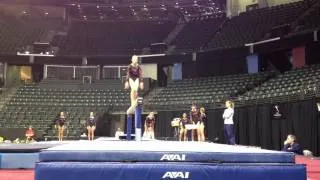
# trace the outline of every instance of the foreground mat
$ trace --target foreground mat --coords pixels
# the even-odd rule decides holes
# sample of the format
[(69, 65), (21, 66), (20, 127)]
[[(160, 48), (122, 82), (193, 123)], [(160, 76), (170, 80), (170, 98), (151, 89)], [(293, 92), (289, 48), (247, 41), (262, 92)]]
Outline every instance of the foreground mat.
[(233, 146), (220, 144), (210, 143), (186, 142), (154, 141), (143, 141), (139, 142), (133, 141), (100, 141), (96, 142), (80, 142), (72, 143), (47, 149), (42, 151), (39, 156), (39, 160), (42, 162), (50, 162), (54, 161), (61, 162), (75, 161), (82, 162), (90, 161), (97, 162), (151, 162), (174, 161), (197, 162), (235, 163), (294, 163), (294, 154), (285, 152), (274, 151), (242, 146)]
[(209, 180), (289, 180), (306, 180), (306, 170), (304, 165), (286, 164), (287, 165), (275, 164), (219, 164), (197, 163), (177, 163), (173, 162), (169, 163), (140, 163), (131, 163), (81, 162), (41, 162), (36, 164), (35, 175), (35, 180), (115, 180), (140, 180), (175, 179)]
[(39, 162), (39, 153), (0, 153), (0, 169), (32, 169), (35, 167), (35, 163), (38, 162)]

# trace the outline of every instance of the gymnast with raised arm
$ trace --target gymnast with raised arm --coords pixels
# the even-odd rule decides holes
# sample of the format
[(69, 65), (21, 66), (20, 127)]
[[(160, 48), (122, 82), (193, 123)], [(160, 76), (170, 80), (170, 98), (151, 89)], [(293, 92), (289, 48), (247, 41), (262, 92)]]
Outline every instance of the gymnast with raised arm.
[(139, 64), (138, 60), (138, 56), (134, 55), (133, 55), (131, 60), (131, 64), (128, 67), (127, 71), (127, 75), (125, 85), (125, 89), (131, 89), (130, 95), (131, 105), (127, 111), (127, 114), (134, 114), (134, 110), (137, 104), (138, 93), (139, 87), (142, 91), (144, 87), (142, 76), (142, 70)]

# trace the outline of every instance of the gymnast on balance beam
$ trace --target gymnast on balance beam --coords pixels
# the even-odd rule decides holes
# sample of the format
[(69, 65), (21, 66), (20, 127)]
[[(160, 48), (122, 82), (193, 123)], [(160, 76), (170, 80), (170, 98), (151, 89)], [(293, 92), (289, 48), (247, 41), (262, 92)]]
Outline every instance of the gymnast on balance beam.
[(133, 55), (131, 59), (131, 63), (128, 67), (127, 71), (127, 75), (125, 85), (125, 89), (131, 89), (130, 94), (131, 105), (127, 111), (127, 114), (134, 114), (135, 106), (136, 108), (137, 104), (138, 93), (139, 87), (142, 91), (144, 89), (144, 85), (142, 80), (142, 70), (139, 64), (138, 60), (138, 56), (134, 55)]

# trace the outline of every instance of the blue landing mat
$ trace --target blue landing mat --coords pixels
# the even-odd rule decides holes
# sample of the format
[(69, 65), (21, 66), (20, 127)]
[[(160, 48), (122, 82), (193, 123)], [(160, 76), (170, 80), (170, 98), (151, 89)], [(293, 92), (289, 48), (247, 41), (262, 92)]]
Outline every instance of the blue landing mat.
[(230, 163), (291, 163), (294, 161), (291, 154), (271, 154), (273, 153), (266, 154), (244, 153), (239, 154), (237, 153), (221, 153), (199, 152), (174, 152), (164, 151), (162, 152), (128, 151), (79, 151), (69, 150), (71, 151), (53, 151), (41, 152), (39, 158), (41, 162), (50, 162), (54, 161), (59, 162), (77, 161), (82, 162), (82, 161), (91, 162), (148, 162), (171, 161), (203, 162)]
[(0, 153), (0, 169), (32, 169), (35, 167), (35, 163), (38, 162), (39, 162), (39, 153)]
[(242, 146), (235, 146), (211, 143), (187, 142), (159, 141), (143, 141), (139, 142), (133, 141), (96, 141), (90, 142), (86, 141), (82, 141), (54, 147), (42, 151), (39, 156), (39, 160), (42, 162), (50, 162), (54, 161), (59, 162), (75, 161), (82, 162), (125, 162), (129, 161), (136, 162), (149, 162), (172, 161), (204, 162), (229, 163), (294, 163), (294, 154), (284, 152), (274, 151)]
[(204, 180), (306, 180), (306, 171), (305, 166), (301, 165), (261, 164), (219, 164), (197, 163), (180, 163), (170, 162), (154, 163), (150, 162), (146, 163), (123, 163), (101, 162), (41, 162), (36, 164), (35, 175), (35, 180), (144, 180), (177, 179)]

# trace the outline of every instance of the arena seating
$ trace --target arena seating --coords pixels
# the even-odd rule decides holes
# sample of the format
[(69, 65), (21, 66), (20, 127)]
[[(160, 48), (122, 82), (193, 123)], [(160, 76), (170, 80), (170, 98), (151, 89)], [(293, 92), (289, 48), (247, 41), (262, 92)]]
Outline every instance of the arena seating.
[[(289, 27), (280, 36), (285, 35), (292, 31), (291, 26), (300, 16), (307, 16), (299, 23), (303, 25), (306, 20), (311, 25), (304, 25), (312, 28), (317, 27), (317, 8), (310, 12), (310, 15), (304, 15), (305, 12), (315, 4), (316, 0), (306, 0), (267, 8), (263, 8), (247, 12), (242, 13), (238, 16), (228, 19), (222, 15), (203, 16), (192, 18), (187, 22), (185, 27), (174, 38), (171, 44), (176, 46), (175, 51), (192, 51), (200, 49), (230, 48), (243, 46), (244, 44), (271, 38), (279, 35), (272, 32), (283, 27)], [(86, 22), (75, 22), (71, 24), (67, 37), (56, 36), (53, 42), (59, 42), (60, 49), (62, 50), (61, 54), (114, 54), (125, 53), (127, 54), (140, 53), (143, 47), (147, 47), (152, 43), (162, 42), (170, 33), (174, 28), (177, 22), (165, 21), (132, 21), (130, 22), (96, 22), (92, 23)], [(78, 29), (83, 29), (83, 31), (78, 31)]]
[(273, 27), (291, 23), (310, 7), (310, 3), (303, 1), (298, 1), (300, 2), (291, 3), (283, 5), (266, 8), (259, 9), (243, 13), (231, 19), (227, 22), (224, 25), (216, 34), (213, 38), (208, 44), (208, 48), (224, 48), (239, 47), (245, 44), (261, 40), (265, 38), (271, 38), (269, 37), (265, 37)]
[[(27, 85), (20, 88), (0, 112), (0, 126), (8, 128), (25, 128), (31, 125), (41, 133), (50, 136), (54, 136), (55, 131), (53, 126), (59, 112), (63, 111), (67, 112), (69, 122), (68, 127), (68, 136), (73, 136), (78, 137), (83, 130), (86, 119), (90, 111), (100, 114), (110, 111), (125, 111), (129, 104), (129, 91), (122, 90), (123, 85), (120, 80), (97, 80), (90, 84), (82, 84), (82, 80), (67, 80), (47, 79), (38, 84)], [(177, 81), (169, 82), (167, 86), (150, 98), (145, 108), (150, 108), (160, 110), (170, 109), (171, 107), (184, 109), (189, 107), (191, 103), (201, 104), (209, 108), (219, 107), (227, 99), (234, 99), (239, 107), (243, 103), (248, 104), (253, 103), (278, 102), (297, 99), (315, 95), (319, 90), (319, 85), (320, 65), (313, 65), (313, 66), (296, 69), (280, 74), (269, 72), (264, 72), (256, 74), (250, 74), (219, 76), (188, 79)]]
[[(244, 44), (261, 40), (271, 38), (273, 30), (285, 26), (290, 27), (289, 32), (319, 27), (318, 19), (319, 13), (319, 3), (313, 0), (306, 0), (267, 8), (263, 8), (247, 12), (242, 13), (238, 16), (228, 19), (221, 15), (203, 16), (191, 18), (184, 27), (173, 40), (171, 44), (176, 46), (176, 51), (193, 51), (201, 48), (210, 49), (236, 47), (243, 46)], [(162, 42), (176, 26), (177, 22), (168, 20), (120, 21), (105, 22), (97, 21), (93, 22), (87, 21), (71, 21), (68, 25), (67, 35), (57, 34), (51, 42), (53, 46), (60, 46), (60, 55), (78, 55), (129, 54), (140, 53), (143, 48), (147, 47), (152, 43), (157, 43)], [(16, 53), (17, 49), (34, 42), (38, 40), (50, 30), (56, 29), (62, 25), (62, 20), (53, 18), (47, 19), (39, 19), (10, 17), (0, 16), (0, 39), (1, 43), (0, 48), (0, 52), (5, 52)], [(314, 3), (318, 3), (318, 6), (314, 6)], [(295, 22), (296, 25), (291, 25)]]
[(53, 18), (51, 19), (36, 19), (38, 20), (13, 17), (0, 16), (0, 52), (5, 53), (16, 54), (18, 49), (24, 46), (29, 45), (35, 42), (35, 41), (39, 41), (42, 36), (45, 36), (48, 31), (53, 30), (57, 28), (62, 24), (62, 20)]
[(319, 85), (320, 65), (313, 65), (313, 66), (296, 69), (281, 74), (269, 72), (250, 75), (248, 74), (241, 75), (221, 76), (202, 78), (186, 79), (179, 81), (170, 82), (167, 87), (162, 89), (159, 93), (154, 96), (150, 103), (153, 108), (159, 109), (170, 108), (172, 107), (184, 109), (188, 107), (193, 103), (204, 105), (207, 107), (219, 107), (226, 99), (235, 99), (237, 106), (252, 104), (271, 102), (285, 102), (289, 100), (297, 100), (315, 96), (319, 91)]
[[(51, 135), (55, 134), (52, 127), (53, 122), (60, 111), (66, 111), (70, 120), (68, 133), (73, 136), (78, 136), (81, 128), (90, 111), (101, 113), (111, 110), (119, 110), (124, 111), (129, 105), (129, 92), (123, 90), (120, 80), (113, 81), (109, 80), (97, 80), (96, 74), (92, 73), (93, 84), (82, 84), (82, 76), (77, 74), (73, 80), (73, 71), (68, 68), (66, 72), (60, 71), (55, 74), (62, 76), (52, 76), (61, 80), (49, 79), (43, 81), (38, 85), (30, 85), (21, 87), (8, 103), (0, 110), (0, 127), (25, 128), (31, 125), (42, 132)], [(250, 103), (255, 103), (271, 101), (279, 101), (297, 98), (303, 98), (318, 92), (320, 69), (319, 65), (286, 72), (273, 78), (274, 73), (262, 73), (250, 75), (246, 74), (240, 75), (187, 79), (180, 81), (169, 82), (168, 87), (163, 89), (150, 100), (150, 105), (158, 109), (176, 107), (186, 108), (193, 102), (211, 107), (229, 98), (236, 99), (238, 106), (241, 102)], [(264, 8), (243, 13), (231, 19), (223, 17), (201, 17), (191, 19), (177, 36), (172, 43), (178, 51), (191, 50), (196, 50), (203, 46), (209, 39), (210, 42), (205, 47), (209, 49), (238, 47), (248, 43), (268, 38), (274, 27), (290, 24), (299, 19), (298, 25), (302, 25), (304, 29), (310, 29), (319, 28), (319, 10), (320, 4), (315, 0), (308, 0), (268, 8)], [(67, 35), (57, 34), (51, 44), (59, 46), (61, 55), (80, 55), (131, 54), (140, 52), (142, 48), (147, 47), (152, 43), (162, 42), (175, 27), (176, 22), (170, 21), (130, 21), (108, 22), (70, 21), (69, 28)], [(1, 55), (7, 53), (16, 54), (17, 49), (38, 40), (48, 32), (62, 25), (62, 21), (58, 19), (32, 19), (17, 17), (8, 17), (0, 15), (0, 49)], [(49, 73), (48, 78), (52, 78)], [(63, 77), (68, 77), (63, 81)]]
[(267, 80), (271, 77), (273, 73), (261, 73), (249, 75), (250, 74), (237, 75), (221, 76), (202, 78), (186, 79), (179, 81), (170, 82), (167, 88), (165, 88), (161, 91), (149, 102), (158, 109), (167, 108), (171, 108), (172, 106), (184, 108), (189, 107), (193, 103), (204, 105), (210, 107), (218, 103), (223, 103), (227, 99), (233, 98), (249, 90)]
[(210, 17), (202, 16), (204, 17), (195, 18), (191, 19), (182, 30), (175, 39), (173, 43), (175, 46), (176, 44), (176, 49), (181, 50), (194, 50), (199, 49), (200, 46), (208, 41), (208, 39), (211, 39), (217, 30), (221, 27), (222, 23), (226, 21), (226, 17), (213, 17), (215, 16)]
[(61, 54), (100, 54), (98, 55), (107, 54), (114, 54), (125, 53), (129, 54), (140, 53), (143, 47), (148, 47), (152, 43), (157, 43), (162, 42), (172, 29), (174, 28), (175, 24), (174, 22), (166, 21), (165, 22), (161, 21), (134, 21), (130, 22), (103, 22), (105, 23), (97, 22), (75, 22), (71, 24), (64, 45), (60, 45)]
[(319, 28), (320, 26), (320, 21), (319, 23), (320, 15), (320, 4), (318, 1), (317, 4), (316, 4), (308, 11), (306, 13), (302, 18), (298, 20), (297, 28), (294, 30), (297, 31), (306, 30)]
[(85, 129), (84, 125), (91, 111), (98, 115), (102, 115), (110, 110), (120, 110), (124, 111), (130, 103), (129, 100), (129, 91), (122, 90), (122, 84), (120, 80), (105, 80), (95, 81), (95, 83), (90, 85), (82, 85), (82, 81), (76, 80), (46, 80), (37, 85), (27, 85), (20, 88), (19, 89), (0, 113), (0, 126), (10, 128), (26, 128), (31, 124), (40, 133), (49, 136), (55, 136), (54, 122), (61, 111), (67, 112), (68, 122), (68, 132), (67, 136), (75, 138), (80, 136), (81, 132)]
[(269, 101), (273, 101), (278, 102), (296, 99), (302, 99), (309, 96), (314, 96), (319, 90), (319, 85), (320, 65), (314, 65), (309, 67), (305, 67), (301, 69), (295, 69), (284, 73), (264, 83), (260, 86), (253, 89), (242, 95), (237, 99), (240, 101), (252, 101), (264, 103)]

